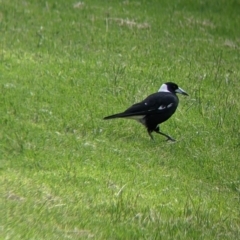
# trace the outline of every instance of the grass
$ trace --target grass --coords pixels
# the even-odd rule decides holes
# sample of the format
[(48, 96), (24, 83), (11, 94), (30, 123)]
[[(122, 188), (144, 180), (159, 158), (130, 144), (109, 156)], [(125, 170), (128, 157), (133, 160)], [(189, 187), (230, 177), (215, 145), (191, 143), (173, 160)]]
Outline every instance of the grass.
[[(100, 1), (92, 0), (83, 2), (71, 1), (3, 1), (0, 13), (1, 38), (0, 65), (0, 105), (1, 117), (0, 140), (1, 177), (0, 194), (0, 239), (223, 239), (240, 239), (240, 151), (239, 90), (240, 32), (239, 1), (193, 1), (189, 0), (179, 1)], [(163, 137), (155, 134), (155, 142), (151, 142), (145, 129), (134, 121), (121, 120), (103, 121), (103, 117), (123, 110), (158, 89), (161, 84), (172, 80), (189, 93), (188, 99), (179, 95), (180, 105), (174, 116), (166, 123), (162, 124), (162, 130), (179, 140), (173, 144), (165, 142)]]

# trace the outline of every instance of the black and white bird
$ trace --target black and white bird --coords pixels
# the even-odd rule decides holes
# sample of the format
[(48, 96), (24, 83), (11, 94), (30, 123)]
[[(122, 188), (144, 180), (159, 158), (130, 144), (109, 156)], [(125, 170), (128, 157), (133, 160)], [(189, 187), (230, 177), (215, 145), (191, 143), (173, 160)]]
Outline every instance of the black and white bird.
[(169, 119), (173, 115), (176, 110), (178, 106), (179, 100), (176, 94), (178, 93), (189, 96), (188, 94), (176, 84), (172, 82), (169, 82), (162, 84), (160, 88), (157, 93), (152, 94), (142, 101), (133, 105), (123, 112), (108, 116), (104, 118), (105, 120), (117, 118), (122, 118), (133, 119), (138, 121), (146, 127), (149, 135), (153, 140), (152, 132), (155, 132), (164, 136), (168, 139), (166, 140), (176, 141), (172, 137), (160, 131), (159, 125)]

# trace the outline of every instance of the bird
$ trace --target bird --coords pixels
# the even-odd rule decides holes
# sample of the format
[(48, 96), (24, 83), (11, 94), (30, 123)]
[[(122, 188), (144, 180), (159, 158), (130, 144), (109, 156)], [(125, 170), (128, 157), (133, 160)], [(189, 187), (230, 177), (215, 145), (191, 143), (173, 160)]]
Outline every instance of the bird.
[(132, 119), (136, 120), (145, 126), (149, 135), (152, 140), (154, 140), (152, 133), (155, 132), (164, 136), (170, 141), (177, 141), (170, 136), (160, 131), (160, 124), (164, 122), (170, 118), (175, 112), (178, 106), (179, 102), (178, 98), (177, 93), (188, 96), (187, 92), (186, 92), (175, 83), (171, 82), (166, 82), (160, 86), (158, 92), (152, 94), (147, 97), (142, 101), (134, 104), (123, 112), (108, 116), (104, 117), (104, 121), (105, 120), (120, 118)]

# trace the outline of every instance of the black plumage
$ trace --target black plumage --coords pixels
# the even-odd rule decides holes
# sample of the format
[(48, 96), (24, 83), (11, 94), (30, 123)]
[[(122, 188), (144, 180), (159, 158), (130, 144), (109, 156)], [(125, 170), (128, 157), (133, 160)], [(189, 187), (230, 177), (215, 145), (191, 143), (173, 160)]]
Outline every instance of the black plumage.
[(123, 112), (108, 116), (104, 118), (105, 120), (117, 118), (123, 118), (134, 119), (138, 121), (144, 125), (147, 129), (149, 135), (153, 140), (152, 131), (165, 136), (167, 140), (176, 141), (172, 137), (160, 131), (159, 125), (169, 119), (173, 115), (176, 110), (178, 106), (179, 100), (176, 93), (179, 93), (185, 95), (189, 95), (176, 84), (171, 82), (167, 82), (162, 85), (157, 93), (152, 94), (142, 101), (133, 105)]

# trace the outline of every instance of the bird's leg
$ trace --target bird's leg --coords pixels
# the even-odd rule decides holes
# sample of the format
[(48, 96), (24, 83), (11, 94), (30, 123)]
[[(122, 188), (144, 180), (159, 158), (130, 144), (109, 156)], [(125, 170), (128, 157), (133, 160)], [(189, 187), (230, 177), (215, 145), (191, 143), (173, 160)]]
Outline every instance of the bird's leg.
[(168, 140), (173, 141), (177, 141), (168, 135), (164, 133), (160, 132), (159, 127), (160, 126), (156, 127), (155, 131), (154, 129), (155, 132), (164, 136), (167, 138), (167, 142)]
[(152, 135), (152, 131), (148, 130), (147, 130), (150, 137), (154, 142), (154, 139)]

